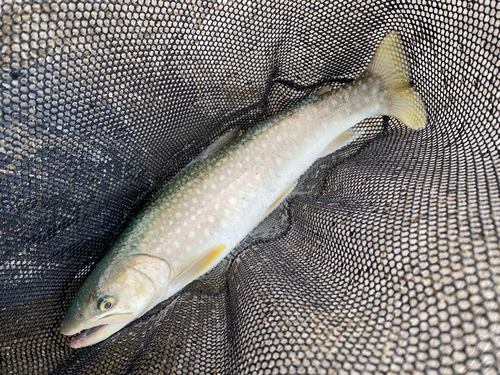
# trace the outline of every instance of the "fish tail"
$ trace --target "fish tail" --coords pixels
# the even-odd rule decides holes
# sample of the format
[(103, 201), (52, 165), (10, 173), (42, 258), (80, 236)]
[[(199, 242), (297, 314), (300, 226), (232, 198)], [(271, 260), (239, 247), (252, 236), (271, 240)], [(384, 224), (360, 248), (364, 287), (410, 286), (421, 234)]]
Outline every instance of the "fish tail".
[(388, 93), (389, 100), (388, 101), (387, 114), (399, 120), (412, 129), (420, 129), (424, 128), (427, 122), (427, 113), (423, 102), (420, 96), (410, 84), (409, 73), (405, 53), (397, 32), (393, 31), (384, 37), (365, 72), (368, 76), (375, 76), (381, 79)]

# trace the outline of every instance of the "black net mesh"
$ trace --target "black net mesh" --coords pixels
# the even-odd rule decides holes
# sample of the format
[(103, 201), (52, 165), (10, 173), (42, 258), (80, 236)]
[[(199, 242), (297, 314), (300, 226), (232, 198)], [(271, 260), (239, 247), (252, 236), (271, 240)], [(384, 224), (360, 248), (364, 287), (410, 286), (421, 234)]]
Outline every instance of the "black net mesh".
[[(248, 373), (279, 374), (386, 373), (495, 374), (499, 372), (500, 315), (499, 72), (500, 3), (496, 1), (399, 1), (187, 0), (179, 3), (160, 0), (33, 1), (5, 0), (0, 3), (1, 26), (0, 223), (0, 371), (6, 374), (225, 374)], [(316, 163), (301, 180), (295, 192), (230, 255), (217, 268), (103, 343), (75, 351), (68, 347), (69, 338), (59, 333), (62, 318), (84, 278), (127, 224), (154, 193), (211, 142), (229, 129), (245, 129), (297, 102), (326, 84), (338, 87), (362, 73), (380, 40), (390, 29), (399, 31), (411, 67), (413, 83), (427, 105), (430, 125), (422, 132), (409, 131), (390, 117), (365, 120), (366, 133), (356, 143)]]

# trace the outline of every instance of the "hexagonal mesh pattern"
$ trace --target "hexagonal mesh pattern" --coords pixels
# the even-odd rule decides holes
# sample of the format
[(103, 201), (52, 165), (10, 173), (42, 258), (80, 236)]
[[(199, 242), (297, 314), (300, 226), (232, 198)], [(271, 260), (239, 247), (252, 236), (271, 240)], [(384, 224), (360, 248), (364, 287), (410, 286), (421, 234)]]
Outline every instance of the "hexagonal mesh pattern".
[[(5, 0), (0, 3), (1, 94), (0, 157), (0, 371), (6, 374), (312, 374), (357, 373), (438, 374), (496, 374), (500, 365), (500, 263), (499, 240), (500, 217), (499, 54), (500, 5), (496, 1), (470, 2), (454, 0), (444, 2), (406, 1), (187, 0), (179, 3), (160, 0), (32, 1)], [(429, 125), (423, 132), (408, 131), (391, 118), (365, 120), (366, 133), (358, 142), (316, 163), (300, 181), (295, 192), (228, 257), (216, 269), (101, 344), (74, 351), (58, 330), (66, 309), (88, 273), (127, 224), (155, 192), (215, 139), (234, 127), (244, 131), (265, 118), (296, 103), (327, 83), (337, 88), (362, 72), (384, 34), (398, 29), (406, 50), (414, 84), (428, 107)]]

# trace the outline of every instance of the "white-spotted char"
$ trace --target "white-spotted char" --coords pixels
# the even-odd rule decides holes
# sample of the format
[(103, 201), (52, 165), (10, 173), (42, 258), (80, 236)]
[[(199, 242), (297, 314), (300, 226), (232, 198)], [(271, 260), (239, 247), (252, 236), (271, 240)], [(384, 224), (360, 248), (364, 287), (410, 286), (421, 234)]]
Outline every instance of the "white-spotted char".
[(420, 129), (426, 126), (426, 112), (420, 97), (410, 85), (404, 52), (396, 32), (391, 32), (383, 39), (367, 69), (358, 79), (340, 90), (311, 98), (259, 124), (238, 138), (236, 132), (225, 138), (232, 139), (223, 147), (220, 141), (212, 147), (211, 153), (205, 153), (176, 176), (154, 197), (131, 223), (91, 273), (78, 292), (66, 315), (61, 328), (63, 334), (72, 335), (84, 331), (69, 344), (74, 348), (92, 345), (105, 339), (181, 289), (193, 280), (211, 269), (241, 241), (285, 198), (301, 175), (319, 158), (347, 143), (355, 135), (348, 130), (368, 117), (382, 115), (394, 116), (412, 129)]

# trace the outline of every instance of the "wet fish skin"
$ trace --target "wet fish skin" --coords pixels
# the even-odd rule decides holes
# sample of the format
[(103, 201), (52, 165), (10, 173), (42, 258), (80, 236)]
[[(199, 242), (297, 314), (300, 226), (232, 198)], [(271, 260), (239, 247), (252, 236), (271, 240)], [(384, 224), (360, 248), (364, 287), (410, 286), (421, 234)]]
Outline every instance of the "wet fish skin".
[(342, 89), (319, 97), (315, 96), (261, 123), (213, 153), (189, 165), (175, 177), (154, 197), (131, 223), (91, 273), (76, 295), (61, 326), (62, 334), (71, 335), (86, 330), (69, 343), (75, 348), (91, 345), (103, 340), (180, 290), (190, 282), (211, 269), (268, 215), (291, 189), (300, 176), (319, 158), (333, 151), (331, 144), (353, 126), (368, 117), (380, 115), (394, 116), (410, 127), (418, 130), (426, 125), (426, 111), (420, 97), (410, 85), (404, 53), (397, 33), (391, 32), (384, 38), (367, 70), (356, 80)]

